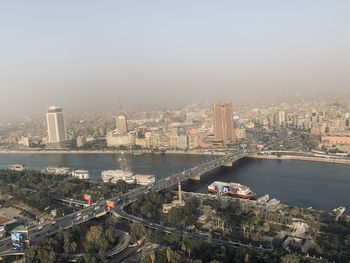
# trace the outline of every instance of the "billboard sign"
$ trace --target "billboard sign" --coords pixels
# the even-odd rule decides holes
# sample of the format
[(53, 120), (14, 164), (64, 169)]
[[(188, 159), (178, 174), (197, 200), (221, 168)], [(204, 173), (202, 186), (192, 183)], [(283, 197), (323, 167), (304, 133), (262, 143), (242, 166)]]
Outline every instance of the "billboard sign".
[(106, 206), (110, 209), (114, 209), (115, 207), (115, 202), (111, 201), (107, 201), (106, 204)]
[(15, 232), (11, 232), (11, 238), (12, 242), (23, 242), (24, 240), (23, 233)]
[(86, 194), (84, 194), (83, 199), (86, 201), (91, 201), (91, 196)]
[(24, 252), (24, 244), (22, 243), (13, 243), (13, 250), (17, 252)]

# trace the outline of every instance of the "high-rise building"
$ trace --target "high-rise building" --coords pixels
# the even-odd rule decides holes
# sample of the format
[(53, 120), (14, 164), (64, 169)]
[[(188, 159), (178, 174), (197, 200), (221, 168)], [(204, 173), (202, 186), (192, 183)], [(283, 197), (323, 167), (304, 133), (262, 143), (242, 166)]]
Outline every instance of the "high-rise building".
[(117, 116), (116, 123), (116, 129), (118, 134), (123, 134), (127, 133), (127, 119), (125, 115), (123, 114), (121, 114)]
[(214, 131), (215, 139), (217, 140), (221, 140), (225, 145), (234, 141), (233, 124), (233, 112), (232, 103), (217, 103), (213, 105), (214, 125)]
[(277, 127), (283, 127), (285, 123), (285, 112), (283, 111), (279, 111), (275, 113), (274, 118), (274, 125)]
[(53, 145), (56, 144), (57, 146), (61, 146), (61, 142), (62, 143), (67, 141), (66, 132), (66, 130), (63, 113), (61, 108), (60, 107), (50, 106), (46, 114), (47, 121), (48, 137), (48, 143)]

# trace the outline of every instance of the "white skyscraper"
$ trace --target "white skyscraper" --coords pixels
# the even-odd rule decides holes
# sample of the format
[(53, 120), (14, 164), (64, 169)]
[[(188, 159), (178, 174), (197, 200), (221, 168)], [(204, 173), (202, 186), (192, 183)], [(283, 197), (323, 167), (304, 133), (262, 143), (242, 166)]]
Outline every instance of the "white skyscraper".
[(66, 129), (64, 119), (63, 113), (61, 108), (53, 106), (51, 106), (48, 110), (46, 114), (47, 121), (48, 135), (48, 143), (53, 144), (57, 144), (57, 146), (63, 146), (59, 144), (66, 141), (67, 141), (66, 133)]

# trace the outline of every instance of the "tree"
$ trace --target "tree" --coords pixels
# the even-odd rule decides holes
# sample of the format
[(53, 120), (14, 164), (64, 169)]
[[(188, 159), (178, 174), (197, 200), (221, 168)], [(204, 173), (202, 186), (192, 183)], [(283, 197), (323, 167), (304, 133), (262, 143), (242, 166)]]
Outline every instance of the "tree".
[(244, 261), (246, 258), (246, 256), (248, 252), (246, 248), (242, 247), (238, 247), (235, 254), (234, 258), (234, 262), (244, 262)]
[(86, 254), (83, 256), (78, 258), (76, 262), (79, 263), (95, 263), (99, 262), (97, 258), (92, 255), (88, 254)]
[(298, 263), (300, 262), (300, 258), (297, 255), (293, 254), (288, 254), (282, 257), (281, 258), (281, 262), (284, 263)]
[(173, 207), (175, 208), (173, 208), (169, 211), (168, 218), (169, 223), (173, 226), (178, 224), (180, 223), (182, 218), (181, 211), (179, 208)]
[(132, 223), (131, 225), (130, 234), (131, 242), (135, 242), (143, 238), (147, 238), (148, 236), (148, 232), (144, 225), (143, 225), (139, 223)]
[(179, 254), (175, 251), (169, 248), (166, 249), (166, 254), (167, 262), (178, 263), (179, 263), (183, 262), (180, 254)]
[(109, 243), (104, 234), (102, 226), (98, 225), (99, 226), (94, 226), (90, 227), (89, 231), (87, 232), (86, 237), (87, 247), (88, 251), (98, 251), (100, 255), (101, 254), (105, 254), (104, 253), (108, 248)]

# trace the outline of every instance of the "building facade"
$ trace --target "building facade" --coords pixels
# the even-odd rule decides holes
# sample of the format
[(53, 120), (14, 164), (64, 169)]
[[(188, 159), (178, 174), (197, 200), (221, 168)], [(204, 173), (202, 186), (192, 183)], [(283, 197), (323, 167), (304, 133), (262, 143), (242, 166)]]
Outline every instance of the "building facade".
[(284, 127), (285, 123), (285, 112), (283, 111), (279, 111), (275, 113), (274, 118), (274, 124), (275, 126), (280, 128)]
[(116, 130), (118, 134), (126, 134), (128, 130), (127, 125), (127, 120), (126, 115), (122, 114), (121, 114), (117, 116), (116, 121)]
[(226, 144), (232, 143), (234, 141), (233, 124), (233, 110), (232, 103), (217, 103), (213, 105), (213, 109), (214, 135), (216, 140), (219, 140)]
[(50, 147), (56, 148), (65, 147), (67, 146), (67, 142), (66, 129), (62, 108), (54, 106), (51, 106), (48, 110), (46, 114), (47, 123), (48, 137), (47, 146)]

